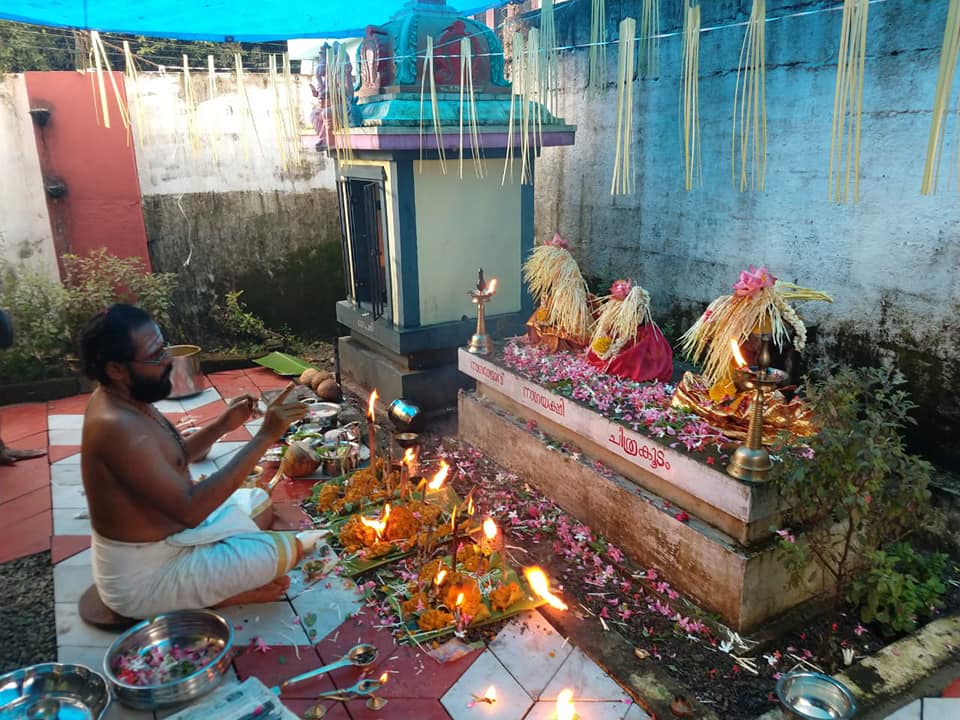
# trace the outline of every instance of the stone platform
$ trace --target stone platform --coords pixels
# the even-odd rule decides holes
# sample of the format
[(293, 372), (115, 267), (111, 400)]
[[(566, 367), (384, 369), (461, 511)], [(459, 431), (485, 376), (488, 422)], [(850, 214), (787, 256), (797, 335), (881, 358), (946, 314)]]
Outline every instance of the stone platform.
[[(788, 588), (788, 575), (779, 559), (769, 527), (777, 521), (777, 496), (773, 487), (745, 484), (680, 452), (610, 420), (596, 412), (517, 375), (490, 360), (460, 350), (459, 369), (476, 380), (477, 390), (459, 395), (459, 436), (525, 479), (575, 517), (594, 528), (637, 561), (660, 568), (674, 585), (738, 630), (749, 630), (822, 591), (822, 578), (816, 572), (804, 588)], [(578, 460), (549, 448), (543, 437), (526, 429), (531, 420), (545, 436), (576, 445), (584, 455)], [(592, 465), (597, 459), (620, 474), (600, 473)], [(680, 508), (691, 516), (686, 523), (675, 518)]]

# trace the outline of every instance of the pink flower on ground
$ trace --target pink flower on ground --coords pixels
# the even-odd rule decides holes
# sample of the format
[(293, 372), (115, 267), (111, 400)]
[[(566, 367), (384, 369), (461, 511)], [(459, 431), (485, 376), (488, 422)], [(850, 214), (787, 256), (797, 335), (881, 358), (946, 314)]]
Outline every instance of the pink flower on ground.
[(733, 286), (734, 294), (740, 297), (754, 297), (765, 288), (772, 287), (776, 281), (775, 277), (771, 275), (765, 266), (756, 269), (751, 263), (748, 270), (741, 271), (739, 279)]
[(266, 654), (270, 649), (270, 648), (265, 642), (262, 637), (258, 636), (252, 639), (253, 648), (255, 651)]
[(612, 297), (618, 300), (624, 300), (632, 289), (632, 282), (629, 280), (615, 280), (611, 286), (610, 293)]
[(689, 514), (685, 511), (682, 511), (674, 515), (675, 519), (681, 522), (686, 523), (690, 518)]
[(792, 544), (796, 542), (795, 536), (787, 529), (781, 529), (776, 531), (776, 534), (780, 537), (786, 542)]
[(854, 631), (855, 635), (859, 637), (866, 632), (867, 632), (867, 628), (863, 627), (862, 625), (858, 623), (858, 624), (854, 629)]

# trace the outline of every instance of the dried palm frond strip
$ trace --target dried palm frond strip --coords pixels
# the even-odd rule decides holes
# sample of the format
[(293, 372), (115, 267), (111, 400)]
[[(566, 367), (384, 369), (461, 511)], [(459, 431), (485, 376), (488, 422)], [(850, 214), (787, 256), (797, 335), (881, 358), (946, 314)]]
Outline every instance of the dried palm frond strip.
[(479, 128), (472, 68), (473, 60), (472, 48), (468, 37), (463, 37), (460, 41), (460, 68), (459, 145), (459, 155), (458, 164), (459, 178), (463, 178), (464, 132), (464, 118), (466, 113), (467, 118), (469, 139), (474, 168), (477, 177), (482, 178), (484, 174), (483, 166), (481, 160), (481, 150)]
[(765, 92), (765, 46), (766, 0), (754, 0), (741, 49), (735, 90), (731, 150), (731, 175), (734, 187), (743, 193), (748, 187), (763, 192), (765, 185), (766, 155), (766, 142), (767, 138)]
[[(351, 103), (353, 92), (350, 63), (345, 46), (341, 43), (335, 43), (333, 49), (333, 60), (327, 64), (328, 81), (327, 85), (330, 92), (331, 112), (330, 116), (332, 132), (338, 159), (349, 161), (353, 161), (353, 151), (349, 136)], [(431, 84), (433, 79), (431, 71)]]
[(555, 115), (558, 111), (559, 73), (559, 61), (557, 43), (554, 6), (554, 0), (543, 0), (541, 11), (540, 34), (540, 50), (542, 58), (538, 66), (539, 72), (539, 93), (541, 100), (550, 112)]
[(844, 0), (841, 28), (831, 141), (828, 196), (833, 202), (844, 203), (848, 201), (852, 182), (854, 203), (859, 200), (859, 175), (862, 103), (868, 19), (870, 0)]
[(144, 113), (140, 93), (139, 76), (135, 60), (128, 40), (123, 40), (123, 50), (125, 62), (125, 89), (128, 99), (128, 106), (130, 97), (132, 94), (134, 111), (136, 115), (136, 126), (139, 143), (142, 148), (145, 138), (150, 134), (145, 131), (148, 120), (146, 113)]
[(686, 6), (683, 26), (681, 92), (680, 100), (681, 110), (681, 132), (684, 162), (684, 180), (685, 188), (688, 192), (696, 185), (702, 185), (702, 171), (700, 147), (699, 102), (699, 44), (701, 25), (701, 11), (700, 4)]
[(645, 77), (655, 76), (659, 72), (660, 32), (660, 0), (643, 0), (639, 31), (638, 60), (640, 73)]
[(944, 32), (929, 138), (921, 189), (921, 193), (927, 195), (935, 194), (945, 132), (946, 116), (949, 109), (951, 91), (960, 48), (960, 0), (950, 0)]
[(618, 60), (615, 159), (610, 194), (629, 194), (633, 191), (632, 180), (631, 154), (633, 116), (633, 78), (636, 53), (635, 48), (636, 20), (628, 17), (623, 19), (619, 26), (619, 51)]
[(446, 176), (446, 160), (444, 151), (434, 70), (434, 44), (432, 36), (427, 36), (421, 83), (420, 118), (420, 173), (423, 168), (423, 150), (424, 118), (423, 105), (426, 92), (428, 78), (429, 76), (429, 93), (432, 123), (436, 142), (441, 173)]
[(606, 17), (605, 0), (591, 0), (591, 17), (588, 76), (588, 85), (595, 88), (601, 88), (605, 84), (606, 76)]

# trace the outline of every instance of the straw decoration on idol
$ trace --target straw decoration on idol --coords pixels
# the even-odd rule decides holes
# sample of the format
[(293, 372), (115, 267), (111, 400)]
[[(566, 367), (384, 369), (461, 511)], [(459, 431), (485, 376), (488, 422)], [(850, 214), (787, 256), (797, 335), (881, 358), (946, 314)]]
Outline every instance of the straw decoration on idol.
[(603, 299), (603, 306), (595, 325), (591, 340), (591, 348), (603, 360), (613, 360), (623, 348), (636, 340), (641, 327), (651, 325), (659, 331), (651, 316), (649, 292), (628, 280), (618, 280), (613, 283), (610, 295)]
[(466, 113), (474, 169), (477, 177), (481, 179), (484, 175), (483, 165), (481, 161), (481, 148), (472, 68), (473, 62), (473, 52), (469, 37), (463, 37), (460, 41), (460, 87), (459, 110), (459, 152), (458, 167), (459, 177), (463, 179), (464, 129), (464, 118)]
[(623, 19), (619, 26), (619, 53), (618, 58), (615, 159), (610, 191), (612, 195), (621, 194), (626, 195), (632, 192), (632, 174), (631, 162), (633, 98), (633, 80), (636, 53), (635, 48), (636, 20), (628, 17)]
[(743, 192), (748, 188), (763, 191), (765, 186), (766, 154), (766, 142), (767, 138), (765, 92), (765, 44), (766, 0), (754, 0), (741, 49), (735, 90), (732, 134), (731, 141), (731, 175), (734, 187)]
[(701, 24), (700, 4), (696, 4), (685, 8), (682, 45), (681, 106), (681, 133), (684, 161), (684, 187), (689, 192), (695, 185), (702, 185), (702, 172), (700, 147), (699, 100), (699, 44)]
[(588, 85), (594, 88), (601, 88), (605, 85), (606, 73), (606, 22), (605, 0), (591, 0), (591, 16), (590, 35), (589, 58)]
[(540, 306), (542, 321), (573, 337), (586, 338), (591, 333), (592, 318), (588, 297), (588, 288), (575, 259), (566, 247), (566, 243), (557, 233), (553, 239), (537, 247), (523, 267), (524, 276), (532, 295)]
[(653, 77), (659, 72), (660, 32), (660, 0), (643, 0), (639, 30), (638, 61), (640, 72), (644, 77)]
[(839, 50), (831, 140), (828, 194), (829, 200), (839, 203), (847, 202), (852, 178), (854, 203), (859, 200), (859, 174), (862, 103), (868, 18), (870, 0), (844, 0)]
[(949, 109), (951, 92), (960, 46), (960, 0), (950, 0), (944, 32), (929, 138), (921, 189), (921, 193), (927, 195), (935, 194), (945, 131), (946, 119)]
[(755, 268), (751, 265), (749, 270), (741, 272), (740, 279), (734, 286), (734, 293), (717, 298), (680, 339), (682, 352), (694, 362), (703, 364), (703, 376), (709, 387), (728, 380), (733, 356), (729, 340), (734, 339), (741, 345), (755, 332), (769, 332), (776, 347), (782, 348), (789, 339), (792, 331), (794, 348), (799, 352), (803, 350), (806, 338), (806, 326), (789, 302), (818, 301), (832, 302), (831, 295), (778, 280), (765, 268)]

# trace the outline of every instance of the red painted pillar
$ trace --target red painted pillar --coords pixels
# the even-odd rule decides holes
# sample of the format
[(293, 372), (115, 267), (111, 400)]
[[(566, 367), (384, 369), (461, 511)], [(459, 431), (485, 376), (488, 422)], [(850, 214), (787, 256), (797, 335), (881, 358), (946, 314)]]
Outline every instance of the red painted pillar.
[[(133, 139), (122, 124), (119, 107), (109, 77), (105, 77), (111, 128), (105, 128), (100, 114), (100, 101), (95, 74), (66, 71), (62, 72), (29, 72), (24, 75), (31, 109), (47, 108), (50, 112), (45, 125), (34, 124), (41, 171), (47, 188), (55, 181), (62, 181), (64, 193), (59, 198), (46, 194), (55, 247), (59, 258), (64, 252), (83, 255), (103, 247), (117, 257), (141, 257), (149, 271), (150, 267)], [(125, 104), (123, 76), (117, 71), (114, 78)]]

